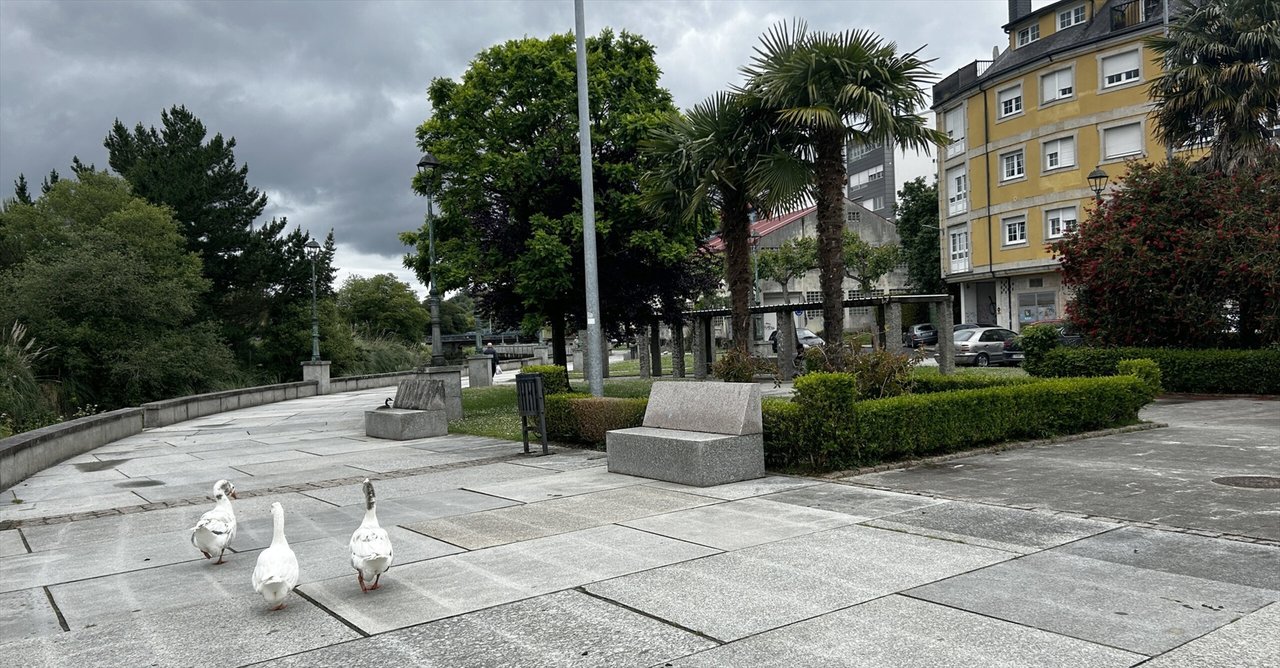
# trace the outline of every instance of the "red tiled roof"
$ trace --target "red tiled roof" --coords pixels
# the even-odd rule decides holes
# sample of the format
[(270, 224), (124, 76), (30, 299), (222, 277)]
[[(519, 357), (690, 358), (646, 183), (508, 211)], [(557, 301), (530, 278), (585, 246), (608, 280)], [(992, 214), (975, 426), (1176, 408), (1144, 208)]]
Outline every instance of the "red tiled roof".
[[(750, 230), (752, 234), (762, 237), (774, 232), (816, 210), (816, 205), (768, 219), (758, 220), (752, 224)], [(707, 241), (706, 246), (711, 252), (723, 252), (725, 244), (721, 236), (716, 234)]]

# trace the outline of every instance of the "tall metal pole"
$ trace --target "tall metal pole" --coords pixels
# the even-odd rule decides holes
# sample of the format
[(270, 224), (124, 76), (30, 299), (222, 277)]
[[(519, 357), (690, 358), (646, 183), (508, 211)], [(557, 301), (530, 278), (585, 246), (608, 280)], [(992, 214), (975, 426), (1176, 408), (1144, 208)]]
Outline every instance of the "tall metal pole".
[(434, 241), (434, 222), (433, 205), (434, 193), (429, 191), (428, 198), (429, 266), (429, 277), (431, 283), (428, 296), (431, 326), (431, 366), (443, 366), (446, 362), (443, 352), (439, 311), (439, 297), (435, 271), (436, 259)]
[(311, 359), (314, 363), (320, 361), (317, 304), (316, 293), (317, 295), (316, 278), (316, 254), (312, 252), (311, 263), (312, 322), (312, 355)]
[(608, 362), (602, 359), (602, 327), (599, 317), (600, 306), (599, 302), (595, 230), (588, 85), (585, 38), (585, 19), (583, 0), (575, 0), (578, 101), (578, 109), (580, 132), (580, 157), (582, 192), (585, 283), (586, 298), (587, 346), (584, 356), (588, 373), (586, 374), (590, 392), (595, 397), (603, 396), (603, 364)]

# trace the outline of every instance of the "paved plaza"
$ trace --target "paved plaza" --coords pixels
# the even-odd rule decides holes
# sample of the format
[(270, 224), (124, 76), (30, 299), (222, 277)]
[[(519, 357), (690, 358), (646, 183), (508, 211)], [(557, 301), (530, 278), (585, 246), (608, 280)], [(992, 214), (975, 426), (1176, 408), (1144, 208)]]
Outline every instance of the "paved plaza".
[[(0, 506), (0, 655), (11, 666), (715, 666), (1152, 666), (1280, 666), (1280, 489), (1239, 488), (1213, 482), (1228, 476), (1280, 476), (1280, 402), (1255, 399), (1161, 400), (1142, 416), (1169, 426), (966, 457), (914, 468), (838, 478), (778, 477), (698, 489), (606, 472), (604, 453), (563, 448), (545, 457), (523, 455), (519, 443), (452, 435), (401, 443), (364, 437), (363, 411), (381, 404), (389, 388), (307, 398), (225, 413), (142, 432), (44, 471), (3, 494)], [(378, 591), (360, 593), (346, 543), (363, 515), (360, 480), (375, 479), (379, 519), (389, 530), (397, 558)], [(270, 504), (284, 506), (286, 535), (301, 564), (301, 583), (284, 611), (271, 612), (249, 584), (257, 554), (271, 542)], [(211, 486), (220, 477), (234, 481), (239, 531), (223, 566), (204, 559), (189, 543), (190, 527), (211, 505)]]

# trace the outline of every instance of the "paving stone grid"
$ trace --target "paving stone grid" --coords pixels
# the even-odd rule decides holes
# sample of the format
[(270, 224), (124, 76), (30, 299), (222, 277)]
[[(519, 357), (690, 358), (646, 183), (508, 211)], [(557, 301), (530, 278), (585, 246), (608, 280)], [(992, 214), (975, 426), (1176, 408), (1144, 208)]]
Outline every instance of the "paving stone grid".
[[(151, 430), (46, 470), (11, 491), (24, 502), (0, 507), (0, 652), (23, 666), (190, 665), (350, 666), (1136, 666), (1276, 666), (1280, 658), (1280, 492), (1221, 487), (1209, 481), (1223, 474), (1279, 475), (1280, 414), (1274, 401), (1236, 400), (1159, 402), (1143, 415), (1171, 426), (930, 462), (907, 470), (868, 472), (831, 479), (780, 476), (702, 489), (608, 473), (603, 453), (562, 449), (544, 457), (522, 455), (520, 444), (462, 435), (390, 443), (364, 438), (360, 416), (386, 394), (380, 389), (273, 404)], [(301, 582), (286, 610), (271, 613), (247, 582), (256, 556), (270, 541), (269, 505), (277, 500), (286, 507), (286, 532), (301, 564)], [(363, 515), (360, 480), (375, 480), (380, 518), (396, 547), (396, 563), (376, 592), (361, 594), (347, 562), (346, 540)], [(213, 479), (233, 479), (240, 526), (227, 565), (213, 566), (189, 546), (189, 528), (206, 508)]]

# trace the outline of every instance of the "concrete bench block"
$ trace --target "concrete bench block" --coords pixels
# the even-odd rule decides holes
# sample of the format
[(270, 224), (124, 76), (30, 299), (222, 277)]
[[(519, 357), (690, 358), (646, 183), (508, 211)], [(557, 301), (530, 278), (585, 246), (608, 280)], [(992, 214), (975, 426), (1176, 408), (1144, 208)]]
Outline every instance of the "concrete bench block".
[(757, 434), (762, 433), (761, 396), (759, 386), (753, 383), (695, 383), (675, 381), (653, 383), (643, 422), (644, 426), (678, 430), (686, 429), (731, 435)]
[(606, 432), (608, 471), (623, 474), (701, 487), (718, 485), (763, 477), (765, 473), (762, 433), (730, 435), (650, 427), (638, 427)]
[(440, 408), (428, 410), (392, 409), (380, 409), (365, 411), (365, 430), (367, 436), (393, 440), (408, 440), (447, 435), (447, 414), (442, 405)]

